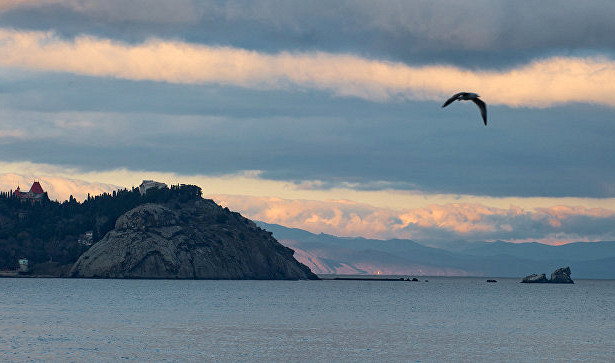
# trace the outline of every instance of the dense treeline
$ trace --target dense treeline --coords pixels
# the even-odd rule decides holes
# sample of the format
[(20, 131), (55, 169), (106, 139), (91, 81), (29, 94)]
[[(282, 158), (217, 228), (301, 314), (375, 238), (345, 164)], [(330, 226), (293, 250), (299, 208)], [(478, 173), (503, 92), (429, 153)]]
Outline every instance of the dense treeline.
[(177, 185), (170, 188), (150, 188), (145, 195), (141, 195), (138, 188), (126, 189), (91, 197), (80, 203), (72, 197), (62, 203), (46, 199), (37, 204), (24, 203), (7, 193), (0, 193), (0, 270), (18, 268), (18, 258), (26, 257), (32, 265), (51, 262), (61, 265), (73, 264), (88, 247), (78, 242), (80, 236), (91, 230), (93, 243), (99, 240), (113, 228), (118, 217), (130, 209), (145, 203), (180, 203), (201, 198), (202, 192), (198, 186), (190, 185)]

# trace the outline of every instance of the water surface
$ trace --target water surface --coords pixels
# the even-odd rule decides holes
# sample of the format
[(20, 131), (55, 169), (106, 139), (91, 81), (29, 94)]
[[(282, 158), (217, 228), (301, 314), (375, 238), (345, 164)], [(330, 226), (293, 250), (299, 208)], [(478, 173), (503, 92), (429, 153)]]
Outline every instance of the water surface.
[(19, 279), (0, 279), (0, 359), (4, 361), (76, 361), (147, 360), (166, 361), (229, 360), (294, 361), (306, 360), (367, 361), (407, 361), (478, 360), (483, 361), (582, 360), (611, 361), (615, 359), (615, 281), (579, 280), (573, 285), (520, 284), (518, 279), (497, 279), (499, 283), (487, 283), (485, 278), (424, 278), (419, 282), (323, 281), (194, 281), (146, 280)]

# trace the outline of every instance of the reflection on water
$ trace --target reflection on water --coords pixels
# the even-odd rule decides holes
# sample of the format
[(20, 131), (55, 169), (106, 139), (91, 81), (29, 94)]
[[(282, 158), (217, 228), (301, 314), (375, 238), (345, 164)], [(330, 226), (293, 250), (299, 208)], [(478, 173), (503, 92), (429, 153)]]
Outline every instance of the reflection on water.
[(498, 279), (498, 284), (487, 283), (485, 278), (431, 278), (429, 282), (373, 281), (193, 281), (36, 279), (0, 279), (0, 359), (5, 360), (224, 360), (379, 360), (402, 361), (463, 360), (612, 360), (615, 355), (615, 281), (577, 280), (575, 285), (545, 285), (523, 284), (511, 279)]

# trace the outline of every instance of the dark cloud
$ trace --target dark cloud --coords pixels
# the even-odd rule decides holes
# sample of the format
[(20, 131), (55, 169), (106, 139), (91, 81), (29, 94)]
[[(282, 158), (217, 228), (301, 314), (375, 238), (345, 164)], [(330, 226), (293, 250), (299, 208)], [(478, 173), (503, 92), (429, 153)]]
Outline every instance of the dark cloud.
[[(482, 126), (475, 105), (460, 103), (443, 111), (437, 102), (375, 103), (357, 99), (332, 97), (329, 93), (304, 90), (259, 91), (232, 87), (185, 85), (0, 69), (0, 160), (62, 164), (92, 170), (119, 168), (186, 173), (220, 174), (246, 170), (262, 170), (264, 178), (292, 181), (305, 188), (327, 189), (339, 186), (367, 190), (391, 188), (495, 196), (544, 196), (615, 197), (615, 123), (615, 111), (611, 108), (575, 104), (545, 109), (489, 107), (489, 127)], [(562, 1), (523, 2), (495, 1), (361, 1), (315, 2), (263, 1), (255, 2), (183, 1), (84, 1), (60, 0), (29, 6), (0, 9), (0, 28), (51, 30), (66, 38), (87, 34), (131, 42), (157, 37), (214, 45), (225, 45), (268, 52), (301, 50), (356, 53), (371, 58), (399, 60), (414, 64), (450, 64), (476, 68), (501, 68), (552, 54), (614, 56), (615, 44), (614, 2), (605, 0), (588, 2)]]
[(4, 82), (6, 92), (0, 94), (0, 130), (7, 132), (0, 140), (1, 161), (28, 161), (75, 166), (90, 170), (119, 168), (198, 174), (232, 173), (241, 170), (262, 170), (264, 178), (293, 181), (304, 187), (325, 189), (339, 186), (365, 190), (384, 189), (416, 189), (430, 192), (500, 196), (615, 197), (614, 143), (615, 129), (613, 109), (588, 105), (572, 105), (542, 109), (490, 107), (490, 125), (484, 128), (474, 105), (462, 102), (444, 110), (435, 102), (373, 103), (356, 99), (334, 98), (319, 92), (254, 91), (229, 87), (180, 86), (163, 83), (125, 81), (61, 75), (41, 75)]
[(284, 1), (232, 2), (180, 0), (170, 1), (89, 1), (81, 2), (66, 0), (38, 7), (15, 8), (0, 14), (0, 26), (24, 29), (53, 30), (66, 37), (89, 34), (137, 42), (153, 36), (183, 40), (211, 45), (224, 45), (273, 52), (285, 50), (306, 50), (355, 53), (364, 56), (401, 61), (416, 64), (447, 63), (474, 68), (480, 67), (501, 68), (525, 62), (538, 56), (594, 54), (615, 54), (615, 24), (611, 18), (615, 11), (615, 3), (608, 0), (587, 2), (546, 0), (538, 3), (482, 0), (470, 2), (447, 1), (390, 1), (384, 2), (362, 1)]

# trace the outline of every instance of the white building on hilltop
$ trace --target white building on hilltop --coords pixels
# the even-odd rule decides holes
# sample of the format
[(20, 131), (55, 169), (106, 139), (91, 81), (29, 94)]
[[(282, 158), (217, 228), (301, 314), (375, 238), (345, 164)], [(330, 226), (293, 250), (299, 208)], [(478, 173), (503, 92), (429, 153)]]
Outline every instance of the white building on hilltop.
[(19, 272), (25, 273), (29, 271), (29, 263), (28, 259), (24, 258), (22, 258), (18, 260), (19, 266)]
[(139, 189), (141, 195), (145, 195), (147, 190), (151, 188), (168, 188), (168, 187), (165, 183), (159, 182), (152, 180), (142, 180), (144, 181), (140, 184)]

